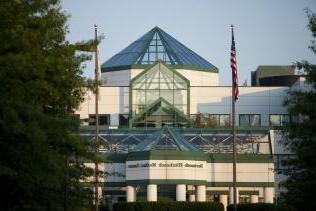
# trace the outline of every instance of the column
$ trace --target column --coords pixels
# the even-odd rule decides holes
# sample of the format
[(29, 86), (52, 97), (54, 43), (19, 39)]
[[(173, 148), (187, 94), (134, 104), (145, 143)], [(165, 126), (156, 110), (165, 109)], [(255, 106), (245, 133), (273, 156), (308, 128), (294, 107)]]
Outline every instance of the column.
[(196, 198), (195, 194), (190, 194), (189, 196), (189, 200), (190, 202), (194, 202), (195, 200), (195, 196)]
[(176, 187), (176, 201), (186, 201), (186, 185), (184, 184), (177, 184)]
[[(229, 187), (229, 204), (233, 204), (234, 203), (233, 199), (234, 201), (233, 196), (234, 196), (233, 187)], [(236, 201), (237, 205), (239, 202), (239, 194), (237, 186), (236, 188), (236, 195), (237, 193)]]
[(258, 203), (259, 201), (259, 196), (257, 195), (251, 195), (250, 201), (252, 202), (250, 203)]
[(264, 202), (267, 203), (273, 203), (274, 192), (274, 188), (272, 187), (264, 187)]
[(201, 202), (207, 201), (206, 200), (206, 186), (204, 185), (197, 185), (196, 188), (196, 201)]
[(129, 202), (135, 202), (136, 200), (136, 194), (135, 187), (131, 186), (127, 186), (126, 189), (126, 201)]
[(222, 203), (224, 207), (224, 211), (228, 210), (227, 209), (228, 202), (227, 204), (228, 201), (227, 196), (228, 195), (220, 195), (220, 203)]
[(147, 187), (147, 201), (157, 201), (157, 185), (155, 184), (148, 184)]
[(102, 194), (103, 192), (102, 191), (102, 187), (98, 187), (98, 191), (99, 203), (102, 201), (102, 196), (103, 198)]

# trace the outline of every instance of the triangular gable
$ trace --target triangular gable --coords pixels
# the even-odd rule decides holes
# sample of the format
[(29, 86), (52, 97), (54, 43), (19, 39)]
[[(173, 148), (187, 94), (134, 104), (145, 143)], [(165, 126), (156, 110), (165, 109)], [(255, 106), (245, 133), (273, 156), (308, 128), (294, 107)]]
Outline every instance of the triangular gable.
[(130, 82), (130, 87), (133, 83), (133, 82), (137, 80), (146, 74), (151, 70), (157, 65), (163, 65), (165, 67), (176, 76), (182, 79), (188, 86), (190, 85), (190, 81), (182, 75), (180, 74), (175, 70), (169, 66), (165, 65), (165, 63), (160, 60), (158, 60), (158, 61), (148, 67), (143, 71), (133, 78)]
[(162, 98), (159, 98), (151, 104), (143, 111), (131, 119), (131, 123), (138, 122), (142, 120), (145, 120), (145, 118), (151, 115), (160, 108), (167, 114), (171, 116), (175, 116), (183, 121), (188, 122), (189, 122), (189, 118), (182, 112), (176, 108), (171, 104), (169, 102)]
[(186, 139), (177, 132), (171, 128), (170, 128), (166, 126), (156, 132), (151, 136), (145, 139), (144, 141), (133, 148), (133, 151), (141, 151), (162, 150), (167, 150), (186, 151), (201, 151), (195, 147), (185, 140)]

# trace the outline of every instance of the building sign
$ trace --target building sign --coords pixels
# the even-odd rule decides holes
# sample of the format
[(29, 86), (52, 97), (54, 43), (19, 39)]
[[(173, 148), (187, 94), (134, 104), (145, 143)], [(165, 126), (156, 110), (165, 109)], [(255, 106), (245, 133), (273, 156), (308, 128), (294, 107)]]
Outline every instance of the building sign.
[(146, 162), (144, 163), (135, 163), (127, 165), (128, 168), (145, 168), (166, 167), (170, 168), (168, 167), (187, 168), (203, 168), (203, 164), (196, 164), (185, 162), (173, 162), (175, 163), (170, 162), (166, 163), (167, 162)]
[(181, 179), (188, 180), (192, 180), (207, 181), (208, 172), (209, 166), (206, 161), (190, 160), (136, 160), (132, 161), (126, 161), (126, 180), (142, 180), (146, 179), (153, 180), (157, 179), (160, 180), (177, 180)]

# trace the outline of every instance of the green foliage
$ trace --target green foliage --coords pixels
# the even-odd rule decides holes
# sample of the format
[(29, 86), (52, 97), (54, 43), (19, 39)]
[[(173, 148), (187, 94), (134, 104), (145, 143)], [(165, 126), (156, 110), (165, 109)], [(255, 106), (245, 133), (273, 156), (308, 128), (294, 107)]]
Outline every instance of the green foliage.
[(65, 41), (67, 16), (61, 10), (59, 0), (28, 0), (23, 1), (1, 0), (0, 5), (0, 60), (1, 66), (0, 79), (0, 192), (2, 196), (0, 200), (0, 210), (60, 210), (66, 207), (70, 210), (80, 210), (79, 207), (89, 207), (92, 195), (90, 190), (78, 182), (86, 176), (92, 175), (92, 170), (86, 168), (80, 160), (84, 159), (96, 160), (95, 155), (89, 151), (90, 145), (76, 135), (80, 123), (72, 117), (74, 111), (83, 99), (85, 80), (82, 76), (82, 62), (88, 60), (90, 56), (76, 53), (77, 45), (72, 45)]
[[(165, 202), (174, 202), (175, 200), (174, 198), (166, 196), (160, 196), (158, 195), (157, 201), (160, 202), (160, 201)], [(147, 200), (147, 196), (137, 196), (137, 202), (146, 202)]]
[[(316, 65), (312, 64), (307, 61), (296, 62), (296, 66), (306, 74), (307, 81), (310, 86), (310, 89), (300, 90), (292, 90), (289, 95), (288, 99), (286, 100), (285, 105), (288, 106), (288, 111), (291, 117), (292, 117), (287, 129), (288, 129), (289, 138), (286, 146), (297, 155), (283, 164), (287, 165), (291, 169), (286, 173), (289, 177), (283, 185), (287, 190), (281, 197), (286, 204), (298, 210), (316, 210), (316, 202), (313, 198), (316, 194), (316, 112), (316, 94), (315, 90), (316, 86)], [(316, 35), (316, 15), (307, 9), (307, 13), (309, 20), (308, 26), (312, 33), (313, 39), (310, 48), (316, 54), (316, 47), (315, 43)]]
[[(238, 204), (237, 207), (237, 211), (290, 211), (293, 210), (288, 207), (279, 206), (274, 204), (268, 203), (247, 203), (245, 204)], [(227, 211), (234, 211), (234, 209), (233, 205), (229, 205), (227, 208)]]
[(224, 209), (223, 204), (215, 202), (120, 202), (113, 205), (113, 211), (167, 211), (197, 211), (195, 210), (202, 211), (223, 211)]

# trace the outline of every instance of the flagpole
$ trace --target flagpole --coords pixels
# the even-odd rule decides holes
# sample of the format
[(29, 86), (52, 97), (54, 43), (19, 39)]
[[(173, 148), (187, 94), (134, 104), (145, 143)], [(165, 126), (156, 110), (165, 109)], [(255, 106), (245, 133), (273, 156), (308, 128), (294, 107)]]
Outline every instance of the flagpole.
[[(95, 88), (96, 86), (95, 95), (95, 152), (97, 156), (99, 148), (98, 149), (99, 143), (98, 139), (99, 137), (99, 119), (98, 110), (99, 90), (99, 69), (98, 52), (97, 35), (98, 37), (97, 26), (98, 25), (94, 25), (95, 27)], [(95, 180), (95, 211), (98, 211), (99, 209), (99, 196), (98, 191), (99, 187), (98, 176), (98, 161), (96, 161), (95, 164), (95, 170), (94, 174)]]
[[(232, 129), (233, 147), (233, 197), (234, 211), (237, 211), (237, 197), (236, 182), (237, 178), (236, 177), (236, 158), (237, 154), (236, 149), (236, 139), (235, 120), (235, 110), (236, 94), (235, 90), (237, 85), (235, 82), (235, 79), (234, 70), (232, 70)], [(233, 25), (231, 25), (232, 36), (233, 36), (234, 30)], [(234, 44), (233, 42), (232, 45)]]

